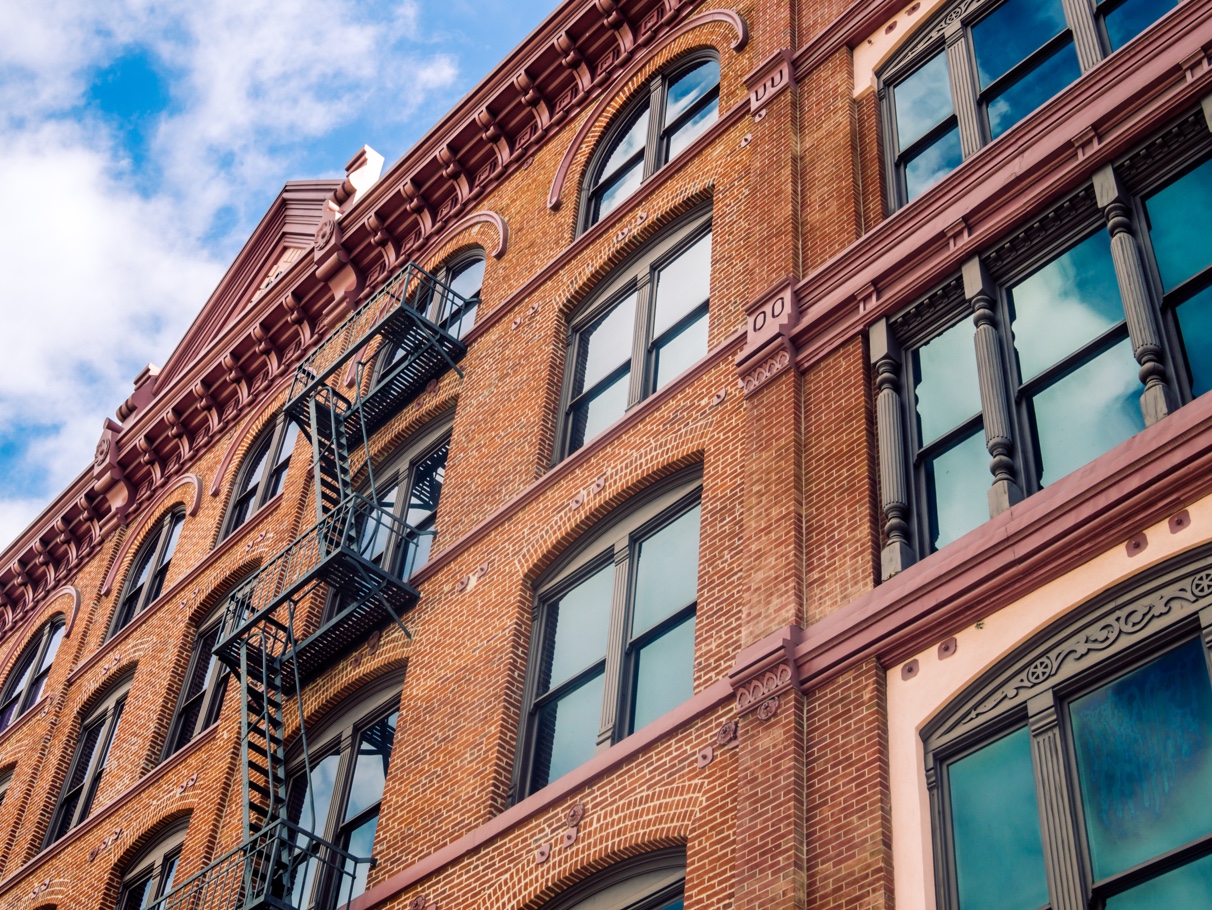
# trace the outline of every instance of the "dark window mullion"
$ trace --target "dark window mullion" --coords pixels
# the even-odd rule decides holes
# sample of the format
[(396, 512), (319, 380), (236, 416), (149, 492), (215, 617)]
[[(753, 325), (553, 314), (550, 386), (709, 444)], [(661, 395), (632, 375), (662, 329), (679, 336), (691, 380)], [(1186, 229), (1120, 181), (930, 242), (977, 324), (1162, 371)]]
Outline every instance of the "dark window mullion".
[(630, 374), (632, 360), (621, 364), (610, 373), (588, 389), (581, 392), (571, 399), (567, 409), (570, 414), (582, 404), (592, 399), (603, 390), (607, 388), (623, 376)]
[(700, 113), (712, 103), (718, 103), (719, 88), (717, 83), (715, 88), (711, 89), (672, 122), (664, 125), (661, 134), (661, 156), (663, 162), (668, 160), (667, 140), (670, 136)]
[(1073, 37), (1071, 29), (1066, 28), (1048, 40), (1025, 58), (991, 83), (979, 93), (978, 100), (983, 105), (987, 105), (989, 101), (1030, 73), (1042, 62), (1057, 50), (1071, 42)]
[(647, 180), (662, 164), (663, 123), (667, 87), (663, 78), (658, 74), (649, 83), (649, 96), (648, 127), (644, 152), (644, 165), (643, 180)]
[(1037, 393), (1054, 382), (1077, 369), (1127, 336), (1126, 321), (1121, 321), (1103, 332), (1054, 364), (1024, 382), (1019, 383), (1017, 397), (1025, 399)]
[(640, 148), (611, 172), (602, 174), (601, 178), (594, 186), (592, 191), (596, 201), (609, 190), (633, 168), (635, 164), (642, 162), (645, 155), (645, 150)]
[(595, 661), (582, 670), (539, 695), (534, 699), (532, 711), (536, 713), (552, 702), (559, 700), (585, 683), (601, 673), (607, 661), (606, 656)]
[(1212, 832), (1176, 848), (1168, 851), (1101, 881), (1095, 883), (1092, 889), (1093, 898), (1104, 899), (1123, 892), (1172, 870), (1212, 853)]
[(677, 609), (669, 615), (652, 626), (633, 635), (627, 643), (626, 648), (629, 654), (642, 648), (696, 614), (697, 610), (697, 599)]
[(653, 321), (653, 307), (655, 302), (651, 269), (646, 271), (638, 278), (635, 289), (637, 297), (632, 342), (629, 386), (627, 400), (627, 410), (639, 403), (645, 395), (649, 370), (646, 354)]
[(920, 153), (941, 138), (955, 126), (957, 121), (956, 115), (953, 113), (942, 120), (896, 156), (897, 167), (903, 171), (905, 165)]
[(922, 464), (937, 453), (948, 448), (955, 443), (970, 435), (977, 427), (983, 426), (984, 416), (982, 411), (975, 414), (954, 427), (944, 432), (916, 450), (914, 461), (915, 467)]

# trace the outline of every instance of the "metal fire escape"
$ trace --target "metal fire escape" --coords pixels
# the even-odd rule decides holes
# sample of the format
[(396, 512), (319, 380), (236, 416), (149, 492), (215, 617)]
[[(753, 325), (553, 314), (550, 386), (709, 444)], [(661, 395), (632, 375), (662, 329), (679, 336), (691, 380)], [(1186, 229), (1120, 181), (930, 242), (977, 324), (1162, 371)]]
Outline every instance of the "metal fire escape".
[[(307, 794), (289, 792), (286, 762), (286, 711), (296, 711), (304, 782), (311, 777), (300, 690), (321, 672), (365, 641), (369, 633), (390, 619), (398, 623), (420, 596), (402, 575), (422, 534), (377, 504), (369, 445), (370, 435), (442, 374), (457, 368), (466, 347), (442, 326), (467, 303), (419, 267), (409, 264), (342, 324), (297, 367), (285, 411), (312, 443), (317, 522), (229, 594), (214, 654), (239, 677), (242, 703), (243, 843), (167, 894), (156, 910), (326, 910), (349, 903), (357, 876), (373, 860), (354, 856), (298, 823)], [(322, 585), (327, 588), (327, 612), (318, 629), (299, 639), (304, 607)], [(360, 492), (355, 489), (355, 472), (362, 474)]]

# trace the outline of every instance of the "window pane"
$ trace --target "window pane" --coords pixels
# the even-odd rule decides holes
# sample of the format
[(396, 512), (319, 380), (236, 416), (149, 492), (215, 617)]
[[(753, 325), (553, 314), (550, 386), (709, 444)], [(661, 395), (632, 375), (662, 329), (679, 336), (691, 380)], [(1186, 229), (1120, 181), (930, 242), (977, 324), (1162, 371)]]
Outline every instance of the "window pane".
[(589, 389), (630, 360), (637, 294), (633, 292), (619, 302), (607, 314), (579, 333), (578, 346), (578, 372), (573, 388), (574, 397), (583, 391)]
[(655, 290), (656, 298), (652, 335), (657, 337), (709, 298), (711, 266), (711, 234), (707, 233), (657, 273)]
[(608, 564), (546, 607), (545, 649), (547, 654), (546, 671), (540, 683), (539, 692), (545, 692), (605, 657), (614, 573), (613, 562)]
[(1105, 906), (1106, 910), (1157, 910), (1161, 908), (1192, 908), (1212, 906), (1212, 856), (1206, 856), (1179, 868), (1168, 872), (1129, 891), (1109, 898)]
[(898, 131), (899, 151), (903, 151), (954, 112), (949, 82), (945, 53), (941, 52), (926, 64), (894, 87), (895, 111)]
[(697, 362), (707, 353), (709, 322), (708, 314), (704, 312), (700, 317), (680, 330), (659, 341), (655, 354), (654, 381), (654, 390), (658, 390), (680, 375)]
[[(355, 866), (350, 860), (344, 864), (344, 870), (339, 887), (339, 899), (338, 906), (345, 906), (349, 901), (365, 892), (370, 868), (369, 863), (360, 863)], [(368, 858), (372, 856), (374, 838), (377, 826), (378, 815), (376, 814), (350, 833), (347, 849), (355, 858)]]
[(953, 170), (961, 164), (962, 158), (958, 127), (953, 127), (911, 159), (904, 164), (907, 200), (912, 200), (948, 175)]
[(1048, 903), (1048, 898), (1029, 732), (1025, 727), (955, 762), (948, 769), (956, 871), (960, 910), (1033, 910)]
[(247, 472), (240, 491), (242, 493), (256, 487), (264, 473), (272, 438), (267, 438), (255, 454)]
[(1164, 287), (1167, 291), (1190, 278), (1212, 263), (1212, 160), (1209, 160), (1148, 198), (1145, 202), (1153, 246)]
[(172, 518), (172, 524), (169, 532), (169, 536), (161, 563), (161, 566), (167, 565), (174, 553), (175, 549), (183, 524), (183, 515), (177, 515)]
[(642, 542), (638, 548), (632, 632), (632, 636), (639, 634), (697, 599), (697, 582), (701, 507), (697, 505)]
[(265, 501), (274, 496), (281, 490), (283, 481), (287, 471), (299, 429), (298, 425), (291, 420), (285, 429), (282, 443), (276, 464), (271, 475), (268, 489), (264, 495)]
[[(1201, 642), (1196, 638), (1072, 703), (1070, 715), (1094, 878), (1100, 880), (1212, 832), (1212, 720), (1212, 686)], [(1203, 906), (1199, 903), (1168, 906)]]
[(376, 491), (378, 510), (369, 511), (365, 520), (369, 522), (369, 526), (363, 527), (360, 534), (361, 539), (360, 550), (362, 556), (380, 566), (386, 549), (391, 539), (394, 526), (391, 517), (394, 513), (399, 492), (399, 482), (390, 485), (386, 490)]
[(1201, 395), (1212, 389), (1212, 288), (1208, 288), (1177, 307), (1176, 313), (1184, 347), (1193, 395)]
[(437, 510), (444, 480), (444, 475), (449, 449), (449, 443), (445, 442), (418, 463), (414, 469), (408, 504), (404, 521), (415, 528), (426, 523)]
[(1176, 0), (1128, 0), (1103, 17), (1112, 51), (1120, 48), (1168, 11), (1176, 6)]
[(535, 746), (532, 790), (540, 788), (579, 766), (592, 757), (595, 751), (602, 707), (603, 675), (599, 674), (586, 683), (541, 710)]
[(332, 753), (317, 761), (312, 762), (309, 787), (302, 774), (298, 775), (292, 795), (292, 816), (297, 817), (297, 822), (304, 830), (320, 833), (324, 832), (335, 785), (336, 775), (340, 760), (340, 753)]
[(971, 34), (981, 89), (985, 88), (1022, 61), (1067, 27), (1061, 0), (1009, 0), (971, 28)]
[(983, 428), (978, 426), (975, 432), (931, 457), (925, 462), (930, 540), (932, 550), (942, 547), (989, 520), (988, 491), (992, 483), (992, 476), (989, 469), (990, 457), (985, 445)]
[(1040, 456), (1040, 486), (1046, 486), (1099, 456), (1144, 428), (1139, 400), (1141, 388), (1129, 340), (1124, 339), (1035, 395), (1030, 402)]
[(381, 800), (395, 734), (398, 712), (394, 712), (366, 729), (359, 738), (350, 793), (345, 814), (346, 822)]
[(912, 358), (916, 410), (920, 445), (925, 445), (979, 413), (981, 409), (973, 327), (967, 320), (963, 320), (913, 351)]
[(635, 119), (619, 138), (606, 160), (601, 170), (601, 181), (605, 181), (624, 165), (627, 160), (643, 150), (647, 139), (648, 115), (648, 105), (646, 100), (634, 114)]
[(1080, 68), (1071, 39), (988, 102), (987, 107), (991, 137), (995, 139), (1023, 118), (1077, 79), (1080, 75)]
[(720, 80), (720, 67), (717, 61), (709, 60), (680, 76), (669, 85), (667, 95), (665, 124), (670, 125), (705, 95), (718, 85)]
[(44, 671), (50, 668), (56, 656), (65, 631), (65, 626), (57, 623), (55, 628), (51, 634), (50, 639), (40, 666), (40, 672)]
[(718, 116), (718, 103), (713, 103), (706, 106), (669, 135), (668, 140), (667, 159), (671, 160), (679, 154), (714, 123)]
[(694, 633), (695, 621), (693, 616), (666, 632), (640, 650), (637, 656), (632, 730), (637, 730), (681, 704), (693, 695)]
[(122, 910), (146, 910), (150, 902), (150, 886), (152, 880), (150, 876), (137, 883), (129, 885), (124, 889), (121, 905)]
[(626, 411), (629, 385), (629, 375), (623, 372), (619, 378), (596, 393), (593, 398), (580, 402), (571, 412), (568, 452), (570, 454), (598, 435), (604, 429), (623, 416)]
[(612, 209), (625, 200), (637, 189), (642, 181), (643, 171), (643, 160), (638, 158), (627, 170), (620, 172), (608, 185), (597, 192), (596, 215), (593, 220), (598, 220), (608, 214)]
[(485, 259), (477, 259), (460, 269), (450, 281), (451, 289), (466, 300), (470, 300), (474, 298), (479, 298), (483, 280), (485, 265)]
[(1123, 320), (1124, 314), (1110, 250), (1110, 240), (1105, 231), (1091, 236), (1008, 291), (1011, 307), (1011, 327), (1022, 381), (1026, 381), (1059, 361)]

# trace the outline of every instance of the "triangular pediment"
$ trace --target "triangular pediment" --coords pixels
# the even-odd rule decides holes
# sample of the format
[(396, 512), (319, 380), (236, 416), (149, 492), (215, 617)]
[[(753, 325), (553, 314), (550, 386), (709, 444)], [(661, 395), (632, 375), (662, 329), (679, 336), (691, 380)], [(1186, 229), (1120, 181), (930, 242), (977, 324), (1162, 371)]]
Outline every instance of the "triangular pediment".
[(341, 180), (288, 182), (283, 188), (163, 367), (157, 381), (157, 388), (164, 388), (207, 351), (232, 323), (273, 289), (276, 283), (312, 248), (314, 234), (327, 200)]

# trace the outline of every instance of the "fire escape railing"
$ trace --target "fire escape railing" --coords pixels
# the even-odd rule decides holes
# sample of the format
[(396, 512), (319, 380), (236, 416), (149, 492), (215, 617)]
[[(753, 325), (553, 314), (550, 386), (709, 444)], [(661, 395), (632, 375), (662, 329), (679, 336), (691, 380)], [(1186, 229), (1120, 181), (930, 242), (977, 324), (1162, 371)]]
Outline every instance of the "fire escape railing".
[[(433, 531), (419, 532), (377, 502), (369, 441), (372, 432), (458, 363), (466, 348), (442, 326), (467, 302), (423, 270), (410, 263), (329, 335), (297, 368), (285, 410), (311, 442), (317, 521), (228, 595), (214, 654), (240, 678), (244, 841), (161, 899), (159, 910), (326, 910), (349, 903), (362, 887), (372, 859), (358, 857), (297, 824), (302, 807), (311, 794), (291, 791), (286, 762), (287, 707), (297, 715), (301, 781), (310, 780), (311, 768), (300, 691), (315, 676), (360, 645), (372, 631), (391, 619), (399, 624), (420, 595), (406, 580)], [(327, 614), (314, 631), (299, 638), (302, 608), (322, 585), (326, 591)], [(357, 467), (365, 476), (357, 492), (351, 455), (360, 450)]]

